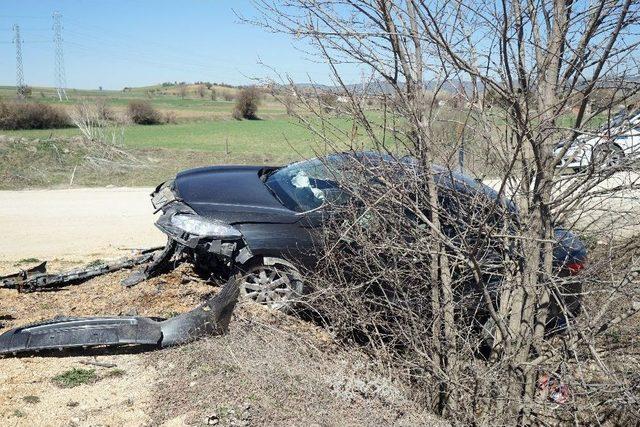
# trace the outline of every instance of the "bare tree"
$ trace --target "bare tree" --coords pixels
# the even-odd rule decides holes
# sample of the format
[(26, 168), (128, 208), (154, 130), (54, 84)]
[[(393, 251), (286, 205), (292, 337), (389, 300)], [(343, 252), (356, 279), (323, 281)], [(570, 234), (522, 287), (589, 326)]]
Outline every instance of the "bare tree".
[[(328, 232), (327, 241), (350, 243), (327, 245), (324, 274), (317, 274), (318, 300), (334, 329), (366, 343), (378, 357), (403, 371), (440, 413), (463, 423), (544, 423), (553, 418), (577, 422), (604, 422), (613, 416), (638, 422), (638, 381), (601, 336), (640, 311), (638, 288), (638, 248), (620, 240), (620, 220), (626, 208), (621, 200), (639, 189), (634, 157), (610, 161), (609, 153), (616, 135), (607, 134), (603, 153), (593, 153), (590, 164), (572, 176), (563, 175), (561, 167), (586, 137), (603, 135), (597, 127), (637, 93), (638, 4), (630, 0), (587, 2), (559, 1), (485, 1), (295, 0), (286, 2), (258, 0), (259, 18), (248, 20), (271, 30), (306, 38), (317, 56), (323, 58), (348, 101), (340, 108), (353, 119), (350, 130), (331, 118), (288, 80), (304, 109), (296, 118), (315, 133), (326, 149), (341, 150), (369, 146), (398, 158), (408, 154), (414, 161), (402, 163), (402, 185), (396, 184), (398, 171), (375, 171), (377, 186), (363, 185), (357, 177), (370, 175), (371, 163), (359, 161), (361, 174), (335, 175), (356, 202)], [(443, 195), (437, 163), (451, 166), (462, 148), (469, 153), (471, 170), (493, 183), (499, 197), (490, 205), (477, 199), (463, 205), (479, 206), (477, 211), (451, 215), (451, 206), (462, 206), (455, 196)], [(586, 290), (581, 309), (576, 308), (580, 290), (575, 277), (561, 277), (554, 256), (561, 225), (593, 233), (609, 247), (580, 276), (579, 284)], [(483, 312), (482, 333), (472, 333), (474, 321), (460, 295), (477, 294)], [(371, 78), (354, 86), (343, 78), (343, 70), (355, 63)], [(364, 100), (373, 91), (385, 94), (378, 114), (370, 115)], [(454, 92), (458, 109), (434, 108), (441, 91)], [(612, 96), (592, 111), (588, 110), (596, 93), (607, 86)], [(516, 219), (501, 207), (500, 198), (510, 198), (519, 208)], [(551, 322), (562, 317), (562, 334), (550, 334)], [(556, 409), (544, 404), (546, 398), (572, 402)], [(638, 233), (637, 216), (626, 224), (628, 233)], [(612, 254), (626, 252), (626, 263), (612, 263)], [(478, 357), (478, 347), (490, 342), (487, 358)], [(356, 299), (355, 291), (374, 293), (366, 302)], [(551, 390), (564, 396), (541, 398), (540, 393)], [(574, 394), (561, 392), (570, 382)]]
[(183, 101), (186, 96), (187, 92), (187, 88), (186, 84), (182, 84), (182, 83), (178, 85), (178, 94)]
[(254, 87), (247, 87), (242, 89), (238, 95), (236, 100), (236, 104), (232, 115), (237, 120), (245, 119), (254, 120), (258, 118), (257, 114), (260, 101), (260, 93), (258, 89)]
[(197, 91), (198, 95), (200, 98), (204, 98), (206, 92), (205, 91), (205, 86), (203, 85), (198, 85)]

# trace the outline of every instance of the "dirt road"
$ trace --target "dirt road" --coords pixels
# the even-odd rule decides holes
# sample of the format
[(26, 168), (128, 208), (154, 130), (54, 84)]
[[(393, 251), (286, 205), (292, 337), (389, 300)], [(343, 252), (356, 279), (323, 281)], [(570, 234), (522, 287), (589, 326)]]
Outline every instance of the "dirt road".
[(25, 258), (52, 259), (81, 262), (91, 259), (125, 256), (130, 248), (141, 248), (161, 245), (165, 243), (164, 235), (154, 227), (153, 209), (149, 197), (152, 188), (82, 188), (78, 189), (11, 191), (0, 191), (0, 229), (4, 233), (0, 243), (0, 262), (14, 262)]

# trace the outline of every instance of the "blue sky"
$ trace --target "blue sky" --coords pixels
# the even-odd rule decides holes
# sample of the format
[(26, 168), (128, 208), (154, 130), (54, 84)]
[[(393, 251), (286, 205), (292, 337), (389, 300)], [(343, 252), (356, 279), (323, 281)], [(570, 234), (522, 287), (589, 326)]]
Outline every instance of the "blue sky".
[[(0, 85), (15, 85), (15, 50), (12, 27), (15, 23), (20, 26), (23, 40), (23, 56), (25, 83), (34, 86), (54, 86), (54, 57), (52, 23), (52, 12), (59, 11), (62, 15), (67, 87), (88, 88), (120, 89), (125, 86), (143, 86), (168, 81), (205, 81), (247, 84), (254, 77), (265, 77), (270, 72), (259, 61), (275, 68), (278, 72), (289, 75), (297, 82), (309, 82), (309, 76), (318, 83), (330, 83), (328, 71), (325, 65), (310, 60), (301, 50), (304, 46), (294, 43), (288, 36), (270, 33), (240, 22), (232, 10), (248, 16), (255, 14), (248, 0), (57, 0), (1, 0), (0, 8)], [(357, 73), (352, 77), (357, 81)]]

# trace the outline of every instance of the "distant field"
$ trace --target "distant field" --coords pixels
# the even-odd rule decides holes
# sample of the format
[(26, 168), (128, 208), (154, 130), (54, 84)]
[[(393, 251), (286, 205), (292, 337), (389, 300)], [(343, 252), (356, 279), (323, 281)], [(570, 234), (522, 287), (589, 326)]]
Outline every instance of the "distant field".
[[(239, 89), (215, 86), (216, 100), (211, 100), (211, 90), (205, 89), (206, 97), (200, 97), (197, 92), (198, 86), (188, 84), (185, 99), (180, 97), (176, 86), (157, 86), (130, 89), (126, 91), (68, 90), (69, 100), (60, 102), (54, 88), (32, 88), (32, 94), (28, 102), (44, 102), (70, 110), (78, 103), (100, 100), (117, 112), (124, 113), (127, 105), (132, 99), (146, 99), (163, 113), (173, 112), (179, 123), (153, 126), (130, 125), (125, 127), (125, 145), (130, 149), (157, 148), (221, 152), (241, 160), (243, 155), (253, 156), (261, 151), (282, 159), (299, 157), (294, 153), (301, 150), (306, 154), (311, 153), (306, 145), (312, 140), (310, 132), (295, 124), (286, 114), (284, 107), (265, 94), (257, 114), (263, 120), (247, 121), (235, 121), (231, 117), (235, 102), (222, 99), (224, 94), (235, 95)], [(59, 129), (0, 131), (3, 135), (42, 139), (75, 136), (80, 134), (76, 128)], [(15, 99), (15, 87), (0, 87), (0, 98), (5, 99)]]
[[(177, 119), (177, 123), (151, 126), (124, 125), (124, 145), (128, 152), (144, 163), (139, 165), (116, 159), (114, 164), (103, 154), (97, 144), (73, 142), (69, 137), (80, 136), (77, 128), (7, 131), (0, 131), (0, 135), (27, 138), (21, 143), (11, 140), (0, 141), (0, 188), (7, 189), (76, 186), (120, 185), (125, 186), (150, 186), (167, 179), (180, 170), (204, 165), (229, 163), (278, 165), (313, 156), (325, 149), (312, 132), (297, 123), (295, 119), (287, 116), (285, 108), (268, 95), (262, 99), (258, 113), (261, 120), (235, 120), (231, 117), (235, 102), (223, 100), (223, 94), (232, 95), (238, 91), (234, 88), (216, 87), (217, 100), (211, 100), (209, 90), (206, 97), (200, 97), (193, 85), (183, 100), (175, 87), (154, 86), (149, 88), (136, 88), (126, 91), (68, 90), (69, 101), (59, 102), (54, 88), (32, 88), (31, 98), (26, 102), (45, 102), (71, 111), (77, 103), (102, 101), (118, 114), (124, 114), (127, 104), (134, 99), (146, 99), (164, 114), (171, 112)], [(353, 132), (350, 121), (333, 118), (332, 123), (356, 139), (360, 139), (358, 132)], [(0, 98), (4, 100), (15, 99), (15, 87), (0, 87)]]
[[(133, 125), (125, 127), (125, 146), (132, 149), (153, 148), (163, 148), (175, 150), (192, 150), (224, 153), (228, 151), (235, 158), (259, 154), (263, 152), (276, 158), (287, 159), (311, 154), (314, 138), (311, 132), (289, 119), (274, 119), (270, 120), (238, 121), (233, 120), (221, 121), (201, 121), (176, 124), (149, 126)], [(67, 129), (4, 131), (3, 135), (43, 139), (81, 135), (75, 127)]]

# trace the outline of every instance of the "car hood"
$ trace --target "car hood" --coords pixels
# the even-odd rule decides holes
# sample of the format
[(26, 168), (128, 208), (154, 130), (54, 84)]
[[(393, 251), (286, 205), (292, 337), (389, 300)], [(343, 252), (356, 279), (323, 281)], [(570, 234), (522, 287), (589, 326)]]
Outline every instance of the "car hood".
[(260, 177), (262, 171), (272, 169), (262, 166), (214, 166), (194, 169), (181, 172), (175, 178), (174, 188), (179, 199), (188, 205), (199, 215), (210, 218), (221, 219), (231, 224), (247, 222), (274, 223), (291, 223), (296, 221), (300, 218), (282, 205), (264, 184)]

